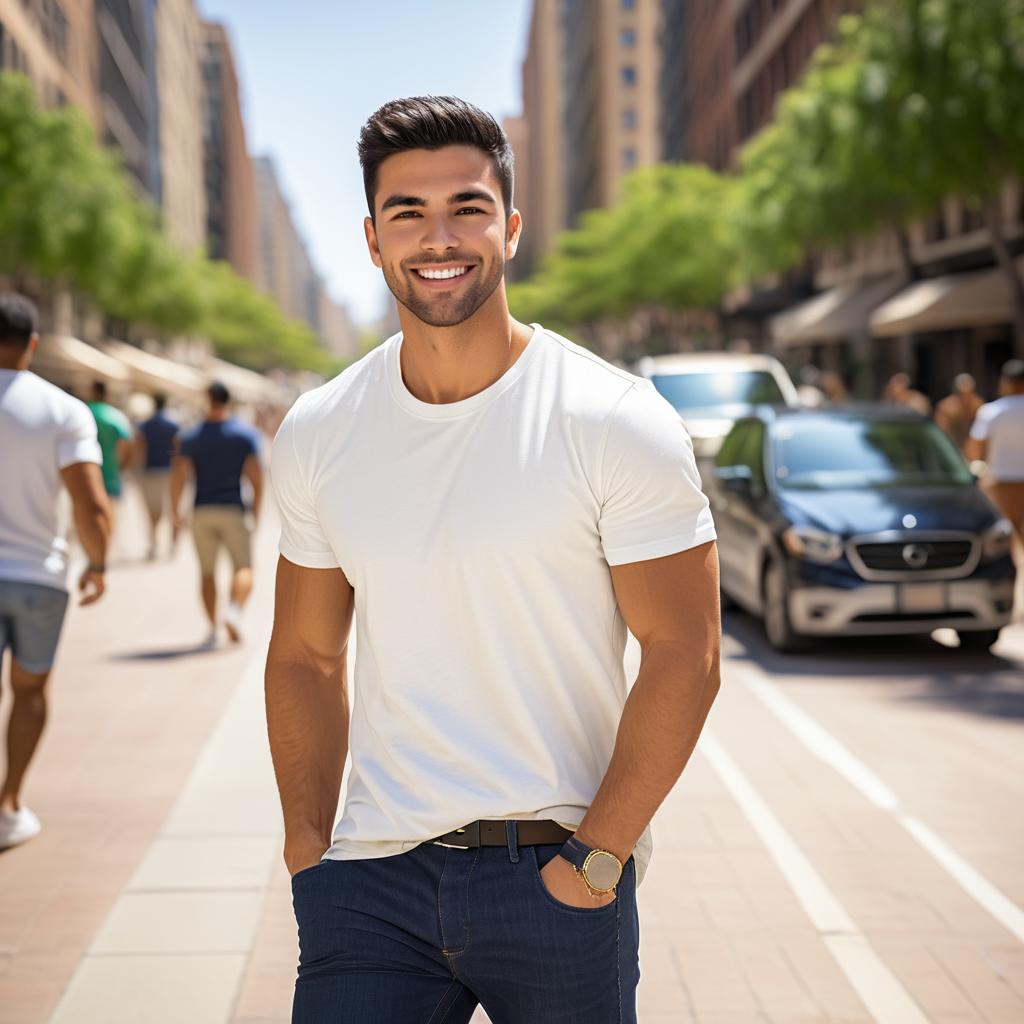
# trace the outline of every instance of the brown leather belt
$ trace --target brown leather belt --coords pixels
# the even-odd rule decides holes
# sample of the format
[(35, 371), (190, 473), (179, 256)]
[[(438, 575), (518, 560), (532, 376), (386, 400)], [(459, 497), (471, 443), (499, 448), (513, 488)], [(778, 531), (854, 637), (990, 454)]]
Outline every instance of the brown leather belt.
[[(469, 849), (484, 846), (506, 846), (507, 841), (506, 820), (477, 820), (428, 842), (452, 848)], [(563, 843), (574, 833), (552, 820), (516, 820), (517, 845), (522, 846)]]

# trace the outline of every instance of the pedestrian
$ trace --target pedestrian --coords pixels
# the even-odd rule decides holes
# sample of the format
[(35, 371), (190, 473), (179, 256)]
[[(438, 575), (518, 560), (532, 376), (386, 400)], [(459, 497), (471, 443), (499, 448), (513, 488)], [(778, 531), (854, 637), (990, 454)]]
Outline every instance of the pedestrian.
[(847, 402), (849, 398), (848, 391), (841, 375), (834, 371), (824, 371), (820, 376), (818, 383), (825, 397), (825, 404), (841, 404)]
[(891, 377), (883, 393), (883, 401), (904, 406), (926, 416), (931, 415), (931, 401), (922, 393), (912, 388), (909, 375), (900, 371)]
[(942, 399), (937, 405), (935, 412), (935, 422), (953, 441), (961, 451), (965, 450), (971, 426), (978, 411), (984, 405), (984, 401), (977, 391), (975, 379), (970, 373), (960, 373), (953, 379), (952, 394)]
[[(155, 560), (157, 553), (158, 528), (168, 503), (170, 471), (174, 442), (180, 426), (165, 414), (167, 396), (161, 393), (153, 395), (154, 407), (153, 415), (137, 426), (137, 459), (141, 468), (139, 483), (147, 510), (150, 530), (149, 535), (148, 560)], [(176, 548), (178, 533), (177, 526), (172, 522), (171, 552)]]
[(1024, 360), (1012, 359), (1002, 366), (1000, 381), (1000, 398), (981, 407), (976, 414), (970, 432), (968, 457), (986, 462), (986, 473), (982, 485), (986, 493), (1012, 525), (1018, 544), (1024, 544)]
[(42, 734), (47, 716), (48, 685), (68, 601), (67, 576), (68, 546), (59, 524), (58, 501), (62, 485), (69, 491), (77, 534), (89, 561), (77, 581), (82, 605), (92, 604), (104, 594), (106, 557), (111, 528), (111, 512), (100, 469), (101, 455), (95, 422), (86, 405), (28, 370), (38, 344), (35, 307), (24, 297), (9, 293), (0, 295), (0, 448), (3, 452), (4, 486), (0, 493), (0, 663), (5, 650), (10, 649), (9, 682), (13, 699), (7, 725), (6, 772), (0, 793), (0, 848), (14, 846), (31, 838), (42, 829), (38, 817), (20, 800), (26, 773)]
[[(538, 325), (522, 325), (509, 314), (503, 274), (518, 245), (523, 220), (512, 204), (512, 152), (503, 131), (490, 115), (454, 97), (420, 97), (386, 103), (364, 125), (358, 143), (369, 213), (364, 224), (370, 255), (397, 300), (401, 331), (325, 385), (298, 398), (275, 438), (270, 475), (282, 516), (275, 617), (266, 670), (267, 727), (282, 804), (301, 952), (292, 1021), (467, 1022), (479, 1002), (496, 1022), (635, 1022), (639, 930), (635, 889), (651, 856), (649, 821), (687, 763), (718, 687), (720, 633), (715, 532), (686, 429), (651, 385)], [(628, 697), (623, 661), (627, 625), (639, 639), (643, 654), (639, 676)], [(355, 611), (359, 637), (350, 717), (346, 675), (347, 635)], [(348, 750), (352, 765), (340, 819), (330, 834)]]
[(797, 392), (800, 405), (807, 408), (819, 408), (826, 402), (826, 396), (821, 384), (821, 372), (818, 367), (812, 364), (806, 364), (800, 370), (797, 377)]
[[(202, 602), (210, 625), (207, 645), (216, 644), (218, 634), (216, 565), (219, 552), (224, 548), (231, 559), (233, 573), (224, 625), (232, 642), (242, 642), (242, 614), (253, 587), (251, 533), (259, 515), (263, 489), (258, 436), (254, 430), (230, 415), (231, 397), (227, 388), (220, 382), (213, 382), (207, 390), (209, 408), (206, 420), (180, 436), (177, 452), (173, 459), (171, 483), (171, 509), (176, 527), (181, 530), (186, 524), (180, 512), (183, 493), (189, 479), (194, 478), (195, 488), (192, 528), (200, 569)], [(251, 488), (251, 515), (243, 501), (241, 481), (247, 479)]]
[(122, 473), (129, 465), (133, 456), (132, 431), (129, 420), (123, 413), (108, 402), (108, 390), (105, 381), (95, 380), (91, 387), (91, 396), (88, 406), (96, 422), (99, 442), (102, 453), (102, 470), (104, 486), (108, 495), (116, 502), (120, 497), (122, 489)]

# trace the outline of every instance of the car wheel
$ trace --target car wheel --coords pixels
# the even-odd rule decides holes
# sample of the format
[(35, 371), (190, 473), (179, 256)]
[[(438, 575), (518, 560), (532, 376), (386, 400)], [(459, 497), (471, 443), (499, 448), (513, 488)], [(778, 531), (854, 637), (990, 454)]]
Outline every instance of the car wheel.
[(983, 631), (963, 631), (958, 633), (961, 650), (976, 652), (988, 651), (998, 640), (1001, 630), (985, 630)]
[(764, 627), (769, 642), (774, 649), (782, 653), (793, 653), (804, 649), (808, 646), (806, 638), (794, 631), (790, 622), (788, 607), (789, 592), (783, 564), (776, 558), (772, 558), (767, 565), (764, 587), (765, 600), (764, 605)]

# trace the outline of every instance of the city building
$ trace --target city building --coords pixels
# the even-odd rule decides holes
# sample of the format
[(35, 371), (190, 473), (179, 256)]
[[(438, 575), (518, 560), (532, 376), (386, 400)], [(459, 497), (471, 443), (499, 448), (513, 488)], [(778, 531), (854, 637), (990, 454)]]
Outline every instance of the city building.
[[(526, 171), (529, 161), (529, 130), (525, 116), (504, 118), (503, 129), (513, 150), (515, 171), (513, 203), (525, 220), (530, 203), (530, 178)], [(507, 278), (512, 281), (522, 280), (528, 275), (527, 266), (529, 259), (527, 253), (529, 246), (529, 232), (524, 232), (521, 236), (516, 256), (507, 266)]]
[(156, 14), (157, 66), (163, 219), (169, 235), (178, 247), (187, 253), (204, 246), (206, 236), (206, 202), (204, 172), (203, 126), (202, 37), (200, 22), (193, 0), (158, 0)]
[(201, 61), (203, 93), (203, 138), (207, 252), (211, 257), (229, 262), (238, 274), (253, 282), (257, 281), (257, 228), (254, 172), (247, 148), (238, 82), (229, 39), (223, 25), (205, 22), (201, 26)]
[(681, 162), (687, 159), (688, 101), (687, 88), (689, 60), (686, 29), (687, 0), (662, 0), (661, 6), (659, 95), (658, 100), (658, 121), (660, 141), (660, 159), (666, 162)]
[(734, 62), (734, 6), (743, 0), (691, 0), (686, 6), (684, 21), (687, 60), (687, 160), (705, 164), (716, 170), (725, 170), (732, 160), (736, 142), (735, 108), (731, 85)]
[(334, 356), (345, 361), (353, 361), (361, 356), (359, 333), (345, 307), (333, 300), (322, 281), (320, 281), (319, 296), (320, 301), (319, 322), (319, 334), (325, 349)]
[(97, 49), (94, 0), (0, 0), (0, 70), (22, 72), (33, 82), (40, 103), (45, 107), (73, 105), (84, 111), (95, 126), (99, 124)]
[(142, 196), (159, 205), (162, 198), (160, 137), (156, 50), (156, 0), (94, 0), (96, 33), (98, 45), (98, 85), (102, 142), (119, 149), (125, 169), (134, 181)]

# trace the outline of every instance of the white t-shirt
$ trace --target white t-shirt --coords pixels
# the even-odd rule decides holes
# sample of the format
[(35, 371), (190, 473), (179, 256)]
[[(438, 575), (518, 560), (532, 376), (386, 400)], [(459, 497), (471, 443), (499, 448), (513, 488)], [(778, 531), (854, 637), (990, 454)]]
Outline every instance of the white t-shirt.
[(102, 464), (95, 420), (85, 404), (29, 371), (0, 369), (0, 449), (2, 453), (3, 487), (0, 491), (0, 579), (40, 584), (66, 590), (67, 544), (58, 516), (58, 498), (63, 484), (58, 471), (72, 464), (87, 462)]
[[(282, 514), (281, 553), (294, 564), (319, 568), (340, 566), (354, 589), (357, 647), (349, 739), (351, 767), (343, 809), (327, 858), (350, 859), (394, 855), (479, 818), (555, 819), (575, 828), (582, 819), (607, 769), (627, 691), (623, 662), (626, 629), (613, 594), (609, 566), (670, 555), (715, 539), (714, 527), (682, 420), (648, 383), (537, 325), (525, 351), (500, 379), (478, 394), (451, 404), (425, 404), (407, 390), (400, 371), (398, 334), (325, 385), (300, 397), (284, 421), (274, 443), (270, 476)], [(651, 854), (647, 833), (635, 852), (640, 877)]]
[(1024, 482), (1024, 395), (1010, 395), (984, 405), (977, 412), (970, 431), (970, 437), (987, 442), (987, 454), (986, 461), (989, 473), (996, 482)]

